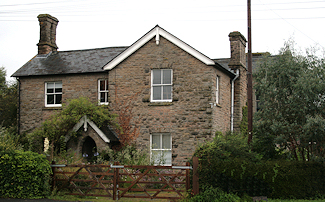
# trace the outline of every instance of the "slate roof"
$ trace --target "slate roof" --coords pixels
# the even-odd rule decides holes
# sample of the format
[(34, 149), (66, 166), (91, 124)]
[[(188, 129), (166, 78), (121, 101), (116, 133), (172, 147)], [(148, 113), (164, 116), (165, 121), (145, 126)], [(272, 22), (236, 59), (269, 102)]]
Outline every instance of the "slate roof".
[[(252, 67), (253, 73), (259, 65), (262, 60), (265, 56), (269, 56), (270, 54), (266, 52), (261, 52), (263, 53), (253, 53), (252, 58)], [(230, 58), (221, 58), (217, 59), (213, 59), (213, 61), (229, 71), (231, 71), (228, 65), (230, 61)], [(248, 66), (247, 63), (247, 58), (246, 61), (246, 67)]]
[(108, 48), (103, 48), (84, 50), (64, 51), (52, 52), (47, 55), (37, 55), (24, 65), (11, 76), (15, 77), (34, 76), (48, 75), (71, 74), (79, 73), (83, 73), (106, 72), (101, 68), (114, 58), (129, 47), (110, 47)]

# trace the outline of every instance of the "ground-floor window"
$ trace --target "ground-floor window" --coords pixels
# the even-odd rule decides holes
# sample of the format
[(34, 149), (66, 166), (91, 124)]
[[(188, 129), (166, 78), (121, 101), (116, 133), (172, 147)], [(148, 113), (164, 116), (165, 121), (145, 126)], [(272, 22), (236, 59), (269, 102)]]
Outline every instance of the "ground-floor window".
[(172, 165), (172, 138), (170, 133), (154, 133), (152, 134), (151, 135), (150, 143), (151, 153), (151, 161), (156, 165)]

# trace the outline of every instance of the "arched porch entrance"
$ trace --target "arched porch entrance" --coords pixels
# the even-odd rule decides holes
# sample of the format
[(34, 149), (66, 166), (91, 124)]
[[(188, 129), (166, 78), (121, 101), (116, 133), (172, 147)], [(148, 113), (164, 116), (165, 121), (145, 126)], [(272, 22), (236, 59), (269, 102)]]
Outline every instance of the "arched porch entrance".
[(94, 161), (98, 153), (97, 152), (97, 147), (95, 141), (89, 136), (87, 136), (84, 141), (82, 147), (82, 156), (88, 160), (86, 161)]

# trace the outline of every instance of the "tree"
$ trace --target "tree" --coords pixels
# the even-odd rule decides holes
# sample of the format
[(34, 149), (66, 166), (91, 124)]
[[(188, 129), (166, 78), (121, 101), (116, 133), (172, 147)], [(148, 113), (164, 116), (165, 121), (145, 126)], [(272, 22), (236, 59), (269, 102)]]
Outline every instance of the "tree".
[(306, 51), (306, 54), (298, 54), (294, 47), (293, 43), (289, 41), (285, 45), (279, 52), (279, 54), (273, 57), (270, 56), (265, 58), (258, 67), (254, 76), (255, 82), (255, 89), (260, 98), (261, 108), (255, 115), (255, 122), (257, 142), (263, 143), (264, 145), (259, 144), (258, 148), (271, 158), (275, 153), (275, 148), (282, 149), (289, 149), (294, 159), (299, 160), (324, 159), (325, 139), (325, 80), (325, 63), (324, 58), (317, 57), (315, 52)]
[(6, 128), (12, 127), (16, 127), (17, 125), (17, 100), (18, 102), (17, 89), (18, 85), (16, 81), (14, 81), (10, 83), (6, 81), (6, 71), (4, 67), (0, 67), (0, 126), (2, 126)]

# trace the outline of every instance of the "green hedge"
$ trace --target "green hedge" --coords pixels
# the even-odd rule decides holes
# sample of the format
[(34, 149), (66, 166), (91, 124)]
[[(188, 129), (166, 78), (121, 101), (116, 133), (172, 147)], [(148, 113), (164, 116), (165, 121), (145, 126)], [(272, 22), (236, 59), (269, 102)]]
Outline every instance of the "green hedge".
[(45, 156), (32, 152), (25, 152), (16, 150), (18, 151), (0, 151), (0, 198), (42, 198), (50, 193), (50, 187), (49, 183), (51, 171), (50, 165)]
[(242, 195), (246, 193), (251, 196), (267, 196), (271, 198), (292, 198), (303, 199), (312, 198), (321, 195), (325, 195), (325, 181), (323, 180), (325, 176), (325, 168), (324, 164), (315, 162), (274, 161), (268, 161), (256, 163), (238, 159), (234, 159), (227, 161), (221, 161), (217, 159), (205, 158), (200, 158), (199, 174), (200, 180), (200, 185), (210, 185), (214, 187), (219, 187), (228, 192), (233, 192)]

